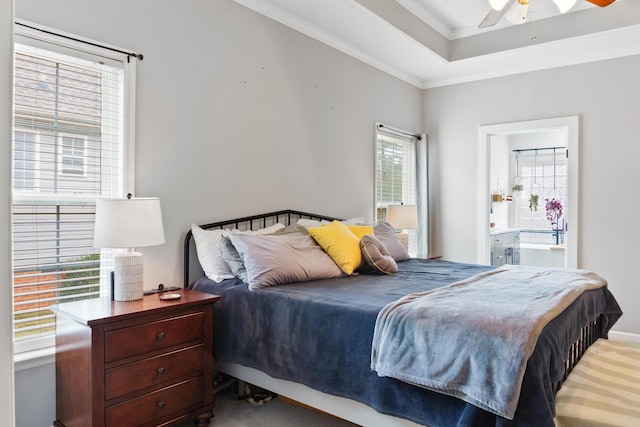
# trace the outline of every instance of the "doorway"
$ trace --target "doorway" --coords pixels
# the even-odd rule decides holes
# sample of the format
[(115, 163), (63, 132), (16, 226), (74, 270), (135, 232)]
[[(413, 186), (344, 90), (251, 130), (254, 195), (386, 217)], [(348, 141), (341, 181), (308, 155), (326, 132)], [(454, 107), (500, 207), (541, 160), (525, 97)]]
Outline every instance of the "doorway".
[[(519, 264), (521, 254), (526, 255), (523, 264), (577, 268), (578, 217), (577, 213), (578, 199), (579, 117), (573, 116), (557, 118), (480, 126), (479, 131), (478, 198), (478, 263), (498, 265), (502, 263)], [(553, 240), (547, 245), (523, 244), (526, 252), (521, 252), (519, 243), (515, 247), (509, 242), (520, 239), (520, 225), (514, 214), (516, 207), (528, 204), (530, 200), (514, 200), (512, 189), (517, 178), (514, 182), (515, 160), (528, 149), (539, 149), (541, 162), (546, 161), (547, 176), (552, 169), (555, 178), (558, 163), (562, 163), (563, 182), (562, 195), (562, 221), (550, 222), (549, 235)], [(555, 198), (547, 187), (538, 202), (541, 209), (545, 210), (545, 200)], [(527, 184), (538, 183), (537, 178), (528, 177)], [(527, 188), (527, 198), (534, 193)], [(553, 159), (553, 170), (548, 164)], [(496, 242), (505, 242), (504, 246)]]

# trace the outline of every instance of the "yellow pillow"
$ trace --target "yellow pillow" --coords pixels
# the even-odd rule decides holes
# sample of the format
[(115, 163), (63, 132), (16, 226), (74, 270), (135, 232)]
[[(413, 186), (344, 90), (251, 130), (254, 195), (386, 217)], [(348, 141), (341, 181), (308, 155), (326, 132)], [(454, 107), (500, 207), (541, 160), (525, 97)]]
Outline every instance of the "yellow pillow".
[(317, 228), (312, 227), (307, 230), (315, 240), (341, 269), (345, 273), (350, 275), (359, 267), (362, 261), (362, 255), (359, 244), (360, 240), (347, 226), (337, 221), (331, 223)]
[(373, 226), (367, 225), (348, 225), (349, 230), (357, 236), (360, 241), (364, 235), (374, 235), (374, 231)]

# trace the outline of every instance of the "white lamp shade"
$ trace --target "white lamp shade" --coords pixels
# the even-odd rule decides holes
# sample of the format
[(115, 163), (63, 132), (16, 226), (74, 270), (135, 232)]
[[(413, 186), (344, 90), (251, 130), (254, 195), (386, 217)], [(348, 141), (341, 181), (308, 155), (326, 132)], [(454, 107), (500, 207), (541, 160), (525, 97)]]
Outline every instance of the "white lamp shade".
[(502, 10), (503, 8), (509, 0), (489, 0), (489, 2), (491, 6), (494, 10)]
[(133, 198), (129, 199), (97, 199), (96, 216), (94, 230), (94, 247), (103, 248), (131, 248), (151, 246), (163, 244), (165, 241), (160, 203), (158, 198)]
[(565, 13), (571, 9), (575, 4), (577, 0), (553, 0), (556, 5), (561, 13)]
[(396, 229), (404, 230), (405, 229), (418, 229), (418, 222), (417, 205), (401, 205), (389, 205), (387, 208), (386, 222), (387, 222)]

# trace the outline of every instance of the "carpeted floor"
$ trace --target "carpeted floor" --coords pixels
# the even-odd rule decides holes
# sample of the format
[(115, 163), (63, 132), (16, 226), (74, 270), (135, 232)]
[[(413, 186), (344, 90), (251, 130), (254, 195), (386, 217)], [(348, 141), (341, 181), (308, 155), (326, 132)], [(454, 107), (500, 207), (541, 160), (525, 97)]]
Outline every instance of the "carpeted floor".
[[(317, 427), (356, 427), (356, 425), (344, 420), (320, 412), (287, 402), (276, 397), (269, 402), (259, 406), (253, 405), (244, 400), (238, 400), (229, 392), (223, 392), (216, 396), (216, 407), (214, 411), (214, 417), (211, 423), (211, 427), (282, 427), (292, 426)], [(182, 423), (180, 427), (192, 426), (192, 423)]]

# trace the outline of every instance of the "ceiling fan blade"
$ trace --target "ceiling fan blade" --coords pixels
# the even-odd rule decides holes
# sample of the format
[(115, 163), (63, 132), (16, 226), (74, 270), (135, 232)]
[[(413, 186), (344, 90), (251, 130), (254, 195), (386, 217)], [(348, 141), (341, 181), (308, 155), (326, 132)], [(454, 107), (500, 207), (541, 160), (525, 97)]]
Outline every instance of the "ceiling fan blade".
[(616, 0), (585, 0), (587, 1), (601, 7), (605, 7), (609, 5), (615, 1)]
[[(478, 28), (485, 28), (493, 26), (497, 24), (500, 20), (506, 13), (507, 11), (513, 4), (517, 0), (509, 0), (501, 10), (496, 10), (491, 8), (489, 12), (483, 20), (479, 25)], [(608, 0), (601, 0), (606, 1)]]

